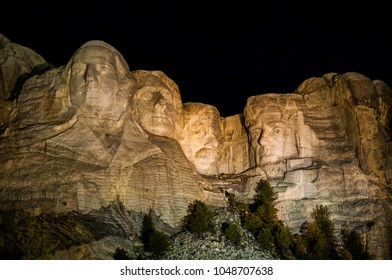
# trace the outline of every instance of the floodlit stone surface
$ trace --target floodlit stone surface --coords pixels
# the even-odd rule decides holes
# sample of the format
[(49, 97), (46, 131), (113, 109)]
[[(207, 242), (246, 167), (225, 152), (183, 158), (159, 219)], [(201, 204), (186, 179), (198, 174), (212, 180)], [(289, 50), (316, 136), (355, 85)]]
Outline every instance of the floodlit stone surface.
[(134, 120), (130, 106), (132, 94), (137, 88), (136, 81), (122, 57), (114, 48), (101, 41), (92, 41), (83, 45), (75, 54), (65, 68), (53, 69), (39, 76), (33, 77), (26, 82), (16, 103), (16, 119), (6, 128), (1, 140), (2, 165), (2, 209), (10, 209), (14, 207), (33, 208), (57, 212), (70, 211), (80, 211), (84, 213), (103, 207), (117, 200), (121, 201), (128, 210), (148, 212), (151, 208), (169, 228), (178, 228), (189, 204), (195, 199), (204, 199), (206, 184), (209, 191), (213, 189), (192, 170), (190, 165), (176, 140), (147, 132)]
[(195, 166), (199, 173), (207, 175), (214, 175), (218, 174), (219, 157), (221, 153), (221, 144), (220, 117), (218, 110), (211, 105), (199, 103), (185, 103), (183, 112), (184, 120), (184, 126), (182, 130), (179, 142), (186, 156)]
[[(217, 207), (226, 205), (225, 191), (233, 192), (238, 200), (251, 201), (258, 180), (269, 180), (277, 196), (278, 215), (294, 232), (298, 232), (303, 222), (310, 219), (311, 214), (317, 205), (328, 205), (338, 236), (342, 228), (354, 229), (360, 233), (370, 253), (381, 260), (390, 258), (389, 245), (392, 241), (390, 122), (392, 101), (392, 89), (380, 80), (373, 81), (358, 73), (350, 72), (344, 74), (330, 73), (304, 81), (294, 92), (289, 94), (269, 93), (250, 97), (243, 111), (236, 115), (223, 118), (214, 106), (195, 102), (182, 103), (178, 86), (164, 72), (132, 69), (116, 49), (102, 41), (90, 41), (81, 46), (66, 65), (50, 69), (27, 78), (20, 89), (10, 101), (10, 85), (21, 75), (30, 70), (10, 73), (8, 52), (2, 52), (0, 115), (0, 210), (25, 209), (34, 216), (43, 213), (71, 213), (84, 220), (104, 219), (106, 223), (123, 232), (121, 235), (108, 230), (99, 246), (115, 247), (114, 241), (127, 235), (136, 236), (140, 230), (142, 214), (153, 212), (158, 227), (168, 233), (178, 232), (190, 203), (197, 199)], [(38, 56), (32, 63), (29, 56), (20, 58), (19, 65), (34, 65), (45, 62)], [(62, 258), (78, 258), (78, 254), (62, 250), (56, 255)], [(1, 46), (11, 46), (9, 40), (2, 35)]]
[(131, 108), (134, 119), (145, 131), (155, 135), (164, 136), (178, 139), (183, 124), (182, 121), (182, 102), (178, 87), (172, 80), (161, 71), (151, 71), (140, 70), (133, 72), (138, 82), (138, 90), (132, 95), (131, 100), (132, 104)]
[(50, 66), (50, 64), (45, 61), (43, 57), (38, 54), (33, 50), (29, 48), (10, 41), (10, 40), (1, 34), (0, 35), (0, 99), (5, 100), (10, 99), (14, 99), (13, 93), (21, 87), (23, 81), (32, 74)]

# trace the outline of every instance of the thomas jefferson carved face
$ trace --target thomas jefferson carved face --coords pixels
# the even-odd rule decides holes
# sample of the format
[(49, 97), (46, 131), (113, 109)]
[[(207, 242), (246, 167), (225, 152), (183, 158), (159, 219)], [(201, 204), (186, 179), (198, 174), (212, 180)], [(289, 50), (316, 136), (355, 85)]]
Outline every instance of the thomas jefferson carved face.
[(132, 99), (132, 104), (131, 106), (134, 119), (143, 129), (152, 134), (174, 138), (178, 138), (178, 133), (182, 126), (182, 101), (177, 87), (174, 82), (161, 72), (159, 71), (138, 71), (136, 74), (139, 84), (139, 90), (137, 90)]
[(188, 159), (195, 164), (196, 168), (201, 174), (210, 175), (217, 174), (219, 154), (220, 127), (219, 122), (219, 113), (215, 107), (207, 104), (189, 102), (184, 104), (184, 108), (183, 112), (184, 116), (184, 128), (181, 136), (180, 143)]

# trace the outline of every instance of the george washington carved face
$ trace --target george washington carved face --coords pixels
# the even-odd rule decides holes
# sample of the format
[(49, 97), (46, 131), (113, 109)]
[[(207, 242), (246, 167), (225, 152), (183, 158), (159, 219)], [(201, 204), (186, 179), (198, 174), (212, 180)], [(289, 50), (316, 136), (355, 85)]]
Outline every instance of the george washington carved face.
[(98, 117), (114, 121), (119, 119), (121, 115), (125, 110), (128, 104), (128, 97), (129, 93), (122, 89), (125, 84), (133, 83), (130, 77), (130, 72), (128, 66), (120, 53), (111, 46), (101, 41), (90, 41), (78, 49), (67, 66), (66, 72), (69, 74), (69, 86), (71, 102), (73, 105), (81, 109), (83, 115), (89, 117)]

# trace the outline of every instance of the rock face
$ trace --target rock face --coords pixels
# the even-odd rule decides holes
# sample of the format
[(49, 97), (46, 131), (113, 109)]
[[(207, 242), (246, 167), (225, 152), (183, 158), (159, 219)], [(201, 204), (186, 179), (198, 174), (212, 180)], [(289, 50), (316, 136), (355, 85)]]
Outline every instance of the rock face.
[(86, 213), (94, 209), (98, 209), (118, 200), (129, 210), (147, 212), (152, 208), (164, 224), (171, 228), (178, 228), (190, 202), (196, 199), (204, 199), (205, 191), (202, 180), (192, 169), (177, 141), (168, 137), (151, 134), (135, 121), (131, 113), (131, 93), (138, 85), (121, 55), (112, 47), (101, 41), (93, 41), (85, 44), (79, 49), (65, 68), (53, 69), (26, 81), (14, 108), (16, 117), (4, 131), (1, 142), (2, 160), (2, 209), (21, 208), (39, 208), (38, 212), (47, 210), (56, 212), (75, 211)]
[(28, 48), (12, 42), (7, 38), (1, 34), (0, 35), (0, 99), (5, 100), (11, 100), (15, 99), (14, 93), (19, 90), (24, 81), (29, 77), (40, 72), (46, 68), (50, 67), (51, 65), (45, 61), (43, 57), (42, 57), (34, 51)]
[(392, 90), (380, 81), (373, 81), (357, 73), (348, 73), (341, 75), (330, 73), (320, 78), (312, 78), (301, 84), (293, 94), (268, 94), (250, 97), (244, 111), (245, 124), (249, 128), (251, 153), (259, 174), (271, 182), (277, 192), (279, 215), (294, 231), (298, 231), (300, 225), (314, 207), (321, 204), (328, 206), (332, 213), (334, 223), (338, 225), (338, 229), (347, 228), (359, 230), (370, 251), (382, 258), (390, 258), (389, 253), (382, 244), (390, 244), (391, 219), (389, 150), (390, 141), (389, 126)]
[(20, 91), (24, 81), (25, 81), (30, 77), (39, 73), (52, 66), (43, 59), (42, 57), (34, 51), (28, 48), (12, 42), (0, 33), (0, 109), (0, 132), (9, 120), (13, 106), (12, 101), (16, 100), (16, 94)]
[[(298, 232), (301, 224), (308, 219), (317, 205), (327, 205), (331, 212), (338, 236), (342, 228), (359, 231), (371, 255), (379, 259), (391, 259), (389, 247), (392, 242), (392, 228), (390, 126), (392, 100), (392, 89), (380, 80), (373, 81), (358, 73), (351, 72), (343, 74), (331, 73), (304, 81), (292, 94), (269, 93), (250, 97), (242, 113), (223, 118), (214, 106), (198, 103), (182, 103), (178, 85), (161, 71), (131, 70), (120, 53), (113, 47), (102, 41), (90, 41), (81, 46), (66, 65), (28, 77), (12, 101), (8, 84), (12, 84), (18, 77), (2, 68), (1, 77), (10, 77), (0, 83), (0, 211), (7, 213), (21, 208), (35, 218), (42, 214), (69, 215), (89, 227), (101, 219), (102, 227), (109, 229), (95, 236), (94, 245), (101, 240), (113, 247), (113, 240), (128, 240), (136, 236), (140, 230), (142, 215), (152, 212), (159, 227), (169, 234), (178, 232), (190, 203), (197, 199), (216, 207), (227, 205), (224, 190), (234, 193), (239, 200), (249, 201), (253, 196), (255, 186), (260, 179), (268, 180), (276, 191), (278, 215), (294, 232)], [(28, 54), (17, 63), (34, 65), (44, 62)], [(55, 256), (72, 258), (72, 250), (65, 253), (63, 245)], [(6, 37), (1, 36), (2, 46), (11, 44)]]

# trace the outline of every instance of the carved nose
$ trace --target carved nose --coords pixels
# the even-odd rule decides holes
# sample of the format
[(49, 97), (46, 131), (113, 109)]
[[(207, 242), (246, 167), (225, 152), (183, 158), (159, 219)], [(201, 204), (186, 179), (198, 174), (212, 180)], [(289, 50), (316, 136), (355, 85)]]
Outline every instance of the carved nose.
[(205, 147), (208, 148), (214, 148), (218, 147), (219, 143), (216, 139), (217, 138), (211, 137), (210, 137), (205, 144)]
[(166, 101), (164, 97), (159, 93), (155, 93), (154, 96), (154, 108), (155, 108), (159, 107), (157, 108), (165, 107), (166, 105)]
[(96, 81), (97, 73), (95, 66), (91, 65), (88, 65), (86, 69), (85, 78), (85, 80), (89, 82)]

